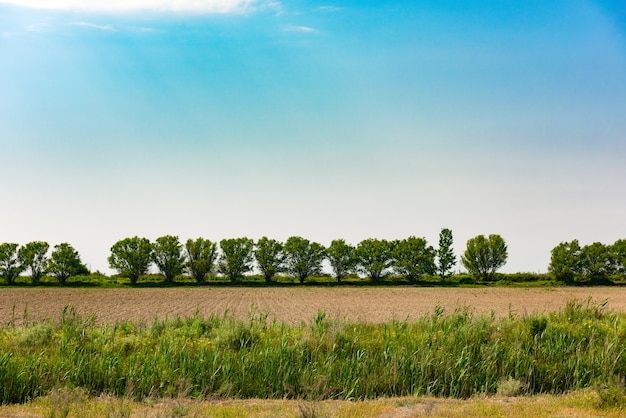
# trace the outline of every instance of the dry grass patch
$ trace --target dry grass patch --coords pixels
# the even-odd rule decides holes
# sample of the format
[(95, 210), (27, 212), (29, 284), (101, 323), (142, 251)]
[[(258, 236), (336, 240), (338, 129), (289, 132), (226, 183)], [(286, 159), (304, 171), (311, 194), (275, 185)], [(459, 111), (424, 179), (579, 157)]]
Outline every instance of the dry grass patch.
[(160, 418), (171, 417), (220, 417), (225, 418), (246, 417), (265, 418), (276, 417), (297, 418), (316, 417), (359, 418), (376, 417), (380, 418), (431, 417), (605, 417), (623, 417), (626, 411), (619, 407), (598, 409), (598, 396), (595, 390), (584, 390), (560, 396), (545, 395), (528, 397), (478, 397), (467, 400), (459, 400), (419, 397), (387, 398), (365, 401), (327, 401), (313, 402), (293, 400), (257, 400), (200, 401), (188, 399), (136, 402), (105, 396), (95, 398), (73, 393), (67, 393), (68, 405), (60, 405), (50, 396), (39, 398), (27, 405), (7, 406), (0, 407), (0, 417), (114, 417)]

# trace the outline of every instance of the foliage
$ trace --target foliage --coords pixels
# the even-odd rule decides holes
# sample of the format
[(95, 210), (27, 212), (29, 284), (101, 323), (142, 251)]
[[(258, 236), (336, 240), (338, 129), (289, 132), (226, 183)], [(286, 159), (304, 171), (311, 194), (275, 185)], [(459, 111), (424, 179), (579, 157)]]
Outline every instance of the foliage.
[(254, 240), (245, 237), (232, 239), (224, 239), (220, 241), (220, 246), (222, 253), (219, 260), (218, 267), (218, 271), (228, 277), (231, 282), (235, 282), (247, 272), (252, 271), (252, 264), (254, 260), (253, 252), (254, 246)]
[(339, 283), (340, 281), (356, 269), (357, 261), (355, 254), (355, 248), (352, 246), (346, 243), (344, 239), (337, 239), (332, 241), (330, 245), (326, 250), (326, 254), (335, 275)]
[(355, 252), (358, 262), (357, 269), (368, 276), (374, 282), (379, 282), (389, 273), (394, 261), (394, 243), (383, 239), (376, 239), (370, 238), (362, 241), (357, 245)]
[(284, 270), (284, 257), (283, 244), (276, 240), (268, 238), (264, 236), (258, 240), (255, 247), (254, 256), (257, 262), (257, 265), (264, 277), (266, 282), (271, 282), (273, 277)]
[[(328, 320), (321, 312), (309, 324), (291, 325), (269, 321), (267, 315), (254, 315), (244, 322), (230, 316), (188, 317), (137, 324), (130, 322), (98, 325), (93, 317), (83, 318), (68, 308), (59, 323), (38, 324), (0, 329), (0, 404), (21, 403), (48, 393), (56, 388), (80, 388), (93, 395), (106, 394), (131, 397), (137, 400), (185, 396), (194, 398), (331, 399), (358, 399), (403, 396), (430, 396), (463, 398), (499, 392), (536, 394), (543, 393), (562, 393), (620, 379), (626, 372), (626, 360), (623, 355), (626, 348), (626, 315), (605, 311), (603, 304), (572, 301), (564, 309), (548, 315), (496, 318), (490, 315), (475, 315), (467, 308), (447, 313), (440, 308), (414, 321), (396, 321), (380, 324)], [(609, 402), (617, 396), (607, 394)]]
[(466, 250), (464, 254), (461, 258), (462, 263), (469, 273), (486, 281), (492, 279), (495, 272), (506, 263), (508, 255), (507, 250), (507, 245), (501, 236), (496, 234), (492, 234), (487, 238), (482, 234), (468, 240)]
[(217, 244), (207, 239), (197, 238), (196, 240), (188, 239), (185, 244), (185, 250), (188, 262), (187, 264), (187, 268), (189, 272), (195, 279), (197, 283), (203, 283), (207, 275), (212, 273), (218, 255)]
[(31, 280), (32, 284), (38, 284), (45, 273), (48, 260), (47, 255), (49, 249), (49, 245), (47, 242), (39, 241), (34, 241), (26, 244), (19, 249), (18, 256), (20, 263), (24, 268), (29, 268), (31, 272)]
[(58, 282), (62, 285), (66, 284), (68, 278), (72, 276), (89, 274), (89, 270), (87, 268), (82, 262), (79, 253), (68, 243), (56, 244), (48, 262), (47, 271), (57, 278)]
[(153, 245), (152, 258), (153, 261), (161, 273), (164, 275), (166, 283), (173, 283), (176, 276), (177, 276), (183, 273), (185, 266), (185, 258), (182, 252), (182, 245), (180, 244), (178, 236), (166, 235), (156, 239)]
[(626, 239), (618, 239), (610, 248), (611, 257), (614, 264), (614, 270), (616, 274), (626, 275)]
[(308, 276), (321, 273), (322, 267), (322, 263), (325, 257), (325, 248), (320, 244), (298, 236), (292, 236), (287, 239), (284, 246), (286, 271), (298, 278), (302, 284)]
[(412, 236), (411, 237), (398, 241), (394, 244), (394, 258), (393, 267), (397, 273), (407, 278), (409, 282), (414, 283), (421, 276), (425, 274), (433, 274), (436, 272), (435, 257), (436, 252), (433, 247), (428, 245), (425, 238), (419, 238)]
[(558, 280), (568, 282), (572, 282), (575, 276), (581, 273), (581, 248), (578, 241), (575, 239), (570, 242), (562, 242), (551, 250), (551, 258), (548, 270)]
[(453, 240), (452, 232), (449, 228), (444, 228), (440, 231), (439, 240), (439, 247), (437, 251), (437, 258), (438, 262), (437, 269), (439, 275), (443, 279), (449, 278), (456, 263), (456, 257), (452, 248)]
[(595, 242), (582, 248), (580, 253), (582, 274), (588, 278), (591, 282), (600, 282), (606, 279), (606, 277), (614, 272), (614, 265), (611, 255), (610, 248), (599, 242)]
[(25, 268), (20, 264), (18, 256), (18, 244), (14, 243), (2, 243), (0, 246), (0, 275), (5, 279), (8, 284), (13, 284), (16, 279)]
[(108, 258), (109, 266), (113, 269), (117, 270), (121, 276), (130, 278), (132, 284), (137, 283), (139, 277), (148, 273), (152, 258), (153, 247), (148, 239), (136, 237), (126, 238), (116, 242), (111, 248), (111, 254)]

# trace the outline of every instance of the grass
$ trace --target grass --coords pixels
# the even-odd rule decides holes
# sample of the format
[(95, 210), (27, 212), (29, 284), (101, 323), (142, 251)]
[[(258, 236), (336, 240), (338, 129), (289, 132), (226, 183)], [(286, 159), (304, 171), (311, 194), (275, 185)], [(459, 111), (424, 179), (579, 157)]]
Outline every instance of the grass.
[(237, 400), (149, 399), (139, 402), (107, 395), (91, 396), (81, 390), (55, 389), (51, 394), (38, 398), (27, 404), (21, 405), (0, 406), (0, 416), (88, 417), (155, 417), (213, 417), (232, 418), (245, 416), (266, 418), (281, 417), (299, 418), (310, 417), (364, 418), (386, 416), (475, 417), (552, 417), (557, 416), (580, 417), (624, 417), (624, 408), (619, 406), (599, 407), (599, 396), (595, 390), (589, 389), (572, 392), (562, 395), (541, 395), (510, 398), (497, 396), (493, 397), (480, 396), (465, 400), (446, 399), (427, 397), (382, 398), (362, 401), (336, 401), (266, 400)]
[(58, 322), (45, 321), (18, 326), (10, 325), (0, 330), (0, 398), (2, 404), (22, 403), (53, 394), (55, 390), (80, 390), (91, 396), (107, 395), (131, 400), (192, 398), (197, 399), (298, 399), (304, 401), (374, 399), (382, 397), (425, 396), (463, 398), (495, 394), (554, 394), (611, 384), (606, 392), (606, 405), (622, 403), (623, 385), (612, 384), (626, 375), (626, 316), (605, 310), (605, 303), (571, 301), (561, 310), (552, 314), (496, 319), (494, 315), (474, 315), (469, 308), (447, 314), (441, 307), (413, 322), (395, 321), (383, 324), (331, 321), (321, 312), (309, 322), (295, 326), (269, 321), (266, 314), (255, 313), (245, 322), (228, 315), (180, 318), (136, 324), (131, 322), (97, 325), (94, 317), (82, 317), (68, 306)]
[[(556, 282), (549, 274), (533, 274), (529, 273), (501, 274), (497, 273), (492, 281), (486, 282), (478, 280), (467, 274), (458, 274), (443, 280), (437, 276), (423, 276), (413, 283), (400, 276), (388, 276), (378, 282), (372, 282), (369, 278), (350, 275), (339, 282), (333, 277), (329, 275), (310, 276), (302, 285), (295, 277), (281, 275), (277, 276), (268, 284), (261, 275), (247, 275), (236, 282), (232, 282), (223, 276), (210, 276), (202, 283), (197, 283), (191, 276), (178, 276), (174, 282), (169, 283), (165, 282), (163, 276), (159, 274), (142, 275), (137, 283), (132, 284), (129, 279), (115, 275), (109, 276), (97, 272), (89, 275), (70, 277), (63, 287), (74, 288), (129, 288), (160, 288), (205, 286), (224, 287), (279, 287), (302, 286), (329, 287), (389, 287), (407, 285), (422, 287), (475, 287), (496, 286), (517, 287), (521, 288), (530, 287), (539, 287), (563, 285), (564, 283)], [(0, 287), (61, 287), (56, 278), (44, 276), (37, 285), (33, 285), (29, 276), (19, 276), (11, 286), (4, 282), (0, 283)], [(612, 277), (613, 282), (608, 282), (604, 284), (622, 284), (622, 277)]]

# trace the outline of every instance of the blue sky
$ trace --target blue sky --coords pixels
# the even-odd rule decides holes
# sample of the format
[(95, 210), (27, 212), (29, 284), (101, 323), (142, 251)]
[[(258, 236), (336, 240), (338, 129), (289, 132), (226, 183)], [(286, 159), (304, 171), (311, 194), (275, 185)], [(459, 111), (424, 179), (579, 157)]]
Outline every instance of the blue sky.
[(268, 236), (282, 240), (297, 234), (326, 245), (336, 237), (355, 243), (370, 237), (393, 239), (414, 235), (426, 237), (435, 247), (441, 227), (452, 228), (458, 255), (470, 237), (498, 232), (509, 243), (509, 261), (502, 271), (546, 271), (551, 247), (577, 237), (583, 244), (599, 241), (609, 243), (626, 236), (626, 163), (626, 5), (617, 1), (348, 1), (338, 2), (235, 0), (197, 1), (186, 0), (0, 0), (0, 242), (71, 242), (93, 270), (109, 271), (106, 260), (111, 245), (120, 238), (137, 235), (152, 239), (165, 234), (213, 239)]

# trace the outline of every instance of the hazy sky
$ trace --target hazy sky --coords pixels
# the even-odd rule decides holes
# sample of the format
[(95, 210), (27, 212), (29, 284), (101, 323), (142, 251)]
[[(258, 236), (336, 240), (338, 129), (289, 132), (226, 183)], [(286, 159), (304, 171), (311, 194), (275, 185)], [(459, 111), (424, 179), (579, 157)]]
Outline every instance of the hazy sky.
[(152, 238), (172, 233), (183, 240), (200, 236), (214, 240), (246, 236), (256, 239), (264, 235), (281, 240), (297, 234), (325, 245), (340, 237), (354, 244), (368, 237), (392, 239), (423, 235), (436, 247), (440, 228), (452, 228), (457, 254), (461, 254), (469, 237), (498, 232), (509, 244), (509, 261), (502, 271), (547, 271), (551, 247), (577, 237), (584, 244), (626, 238), (626, 4), (621, 0), (430, 1), (184, 0), (0, 0), (0, 242), (70, 242), (93, 270), (109, 271), (106, 260), (114, 241), (136, 235)]

